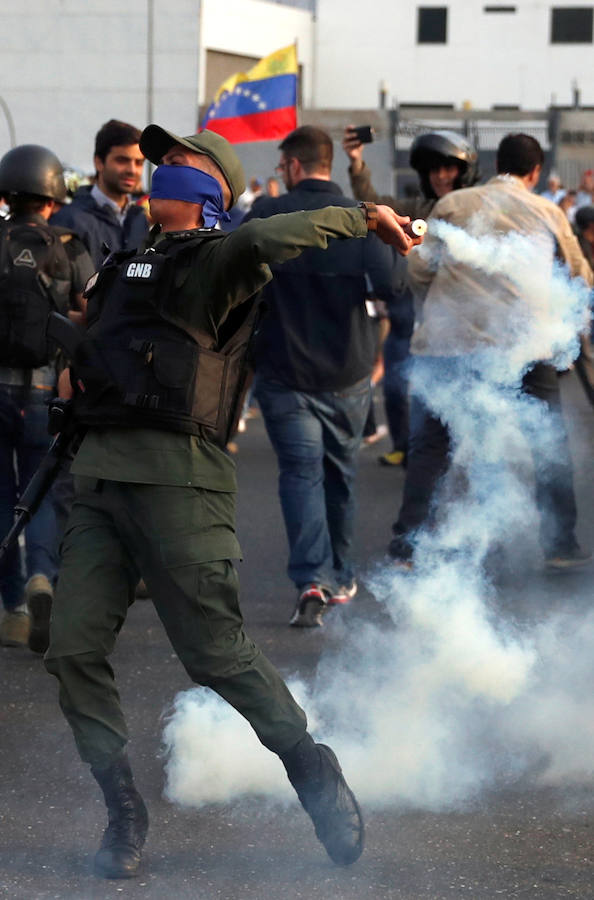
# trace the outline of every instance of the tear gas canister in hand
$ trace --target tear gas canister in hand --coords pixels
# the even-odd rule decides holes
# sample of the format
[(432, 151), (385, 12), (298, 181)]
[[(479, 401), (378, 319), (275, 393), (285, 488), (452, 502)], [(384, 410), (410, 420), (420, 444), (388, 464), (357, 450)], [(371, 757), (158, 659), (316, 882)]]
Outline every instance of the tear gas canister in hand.
[(422, 219), (416, 219), (402, 227), (406, 234), (413, 238), (424, 236), (427, 231), (427, 222)]

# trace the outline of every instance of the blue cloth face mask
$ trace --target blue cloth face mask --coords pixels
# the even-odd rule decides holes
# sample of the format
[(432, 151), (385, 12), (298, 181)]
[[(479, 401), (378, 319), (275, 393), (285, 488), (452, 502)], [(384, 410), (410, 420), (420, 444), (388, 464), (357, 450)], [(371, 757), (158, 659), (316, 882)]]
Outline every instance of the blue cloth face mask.
[(194, 167), (169, 165), (160, 165), (154, 170), (150, 194), (151, 198), (179, 200), (203, 205), (202, 211), (205, 227), (212, 228), (220, 221), (230, 221), (230, 216), (225, 211), (221, 186), (216, 178)]

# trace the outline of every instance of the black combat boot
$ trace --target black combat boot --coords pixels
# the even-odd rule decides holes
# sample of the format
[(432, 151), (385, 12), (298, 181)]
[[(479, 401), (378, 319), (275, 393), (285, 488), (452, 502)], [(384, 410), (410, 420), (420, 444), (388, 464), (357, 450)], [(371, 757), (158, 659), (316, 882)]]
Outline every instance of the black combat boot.
[(108, 812), (108, 825), (104, 833), (100, 848), (95, 857), (94, 864), (95, 873), (106, 878), (130, 878), (136, 875), (140, 862), (142, 850), (148, 829), (148, 813), (142, 798), (135, 787), (127, 755), (124, 753), (106, 769), (91, 768), (92, 773), (102, 790)]
[(313, 821), (316, 834), (332, 860), (339, 865), (348, 865), (354, 863), (362, 853), (364, 844), (364, 825), (360, 809), (353, 793), (346, 783), (336, 756), (328, 746), (314, 743), (310, 735), (306, 733), (296, 746), (286, 753), (279, 754), (291, 783), (295, 789), (302, 805)]

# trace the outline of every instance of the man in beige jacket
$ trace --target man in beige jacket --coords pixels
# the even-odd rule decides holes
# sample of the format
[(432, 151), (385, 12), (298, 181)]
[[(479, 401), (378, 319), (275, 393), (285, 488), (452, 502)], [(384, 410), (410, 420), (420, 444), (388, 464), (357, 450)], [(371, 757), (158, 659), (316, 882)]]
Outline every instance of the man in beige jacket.
[[(411, 405), (411, 433), (408, 464), (402, 504), (388, 553), (407, 568), (412, 562), (415, 533), (432, 518), (436, 484), (446, 471), (451, 447), (449, 426), (431, 406), (431, 384), (458, 377), (473, 359), (480, 368), (481, 353), (490, 350), (510, 352), (534, 315), (531, 305), (539, 291), (528, 290), (528, 280), (537, 274), (541, 279), (543, 301), (556, 256), (566, 265), (569, 274), (592, 284), (592, 275), (564, 213), (551, 202), (533, 193), (544, 162), (543, 150), (535, 139), (525, 134), (511, 134), (501, 141), (497, 156), (497, 176), (484, 185), (449, 193), (437, 202), (430, 217), (460, 228), (457, 236), (473, 235), (475, 251), (495, 236), (499, 239), (514, 231), (507, 246), (513, 253), (513, 241), (534, 253), (538, 268), (518, 254), (519, 280), (496, 252), (487, 261), (449, 252), (440, 236), (442, 225), (430, 229), (424, 253), (412, 253), (409, 264), (410, 278), (416, 293), (424, 298), (423, 320), (412, 338), (411, 351), (415, 359)], [(557, 373), (549, 358), (542, 358), (540, 347), (537, 358), (527, 360), (527, 371), (522, 380), (522, 391), (547, 404), (548, 414), (556, 420), (557, 443), (553, 460), (541, 458), (537, 435), (528, 435), (535, 462), (536, 501), (541, 515), (541, 542), (548, 569), (564, 569), (586, 564), (591, 557), (580, 549), (575, 536), (576, 510), (571, 462), (561, 412)], [(424, 384), (423, 394), (413, 387)]]

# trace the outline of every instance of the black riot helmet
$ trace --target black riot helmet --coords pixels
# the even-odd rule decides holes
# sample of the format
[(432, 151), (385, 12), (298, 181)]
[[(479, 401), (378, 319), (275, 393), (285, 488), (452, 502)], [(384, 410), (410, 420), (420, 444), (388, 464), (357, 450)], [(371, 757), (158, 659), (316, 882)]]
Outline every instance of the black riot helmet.
[(454, 183), (454, 189), (471, 186), (479, 179), (478, 162), (478, 154), (464, 136), (458, 133), (447, 130), (440, 130), (419, 135), (413, 142), (410, 153), (410, 165), (419, 173), (422, 190), (427, 198), (435, 198), (435, 194), (429, 182), (429, 172), (441, 165), (454, 163), (459, 166), (460, 174)]
[(55, 200), (64, 204), (67, 195), (62, 166), (56, 155), (46, 147), (30, 144), (16, 146), (0, 159), (0, 195), (7, 196), (11, 194), (26, 194)]
[(592, 224), (594, 224), (594, 206), (589, 205), (581, 207), (575, 212), (575, 223), (580, 231), (584, 231)]

